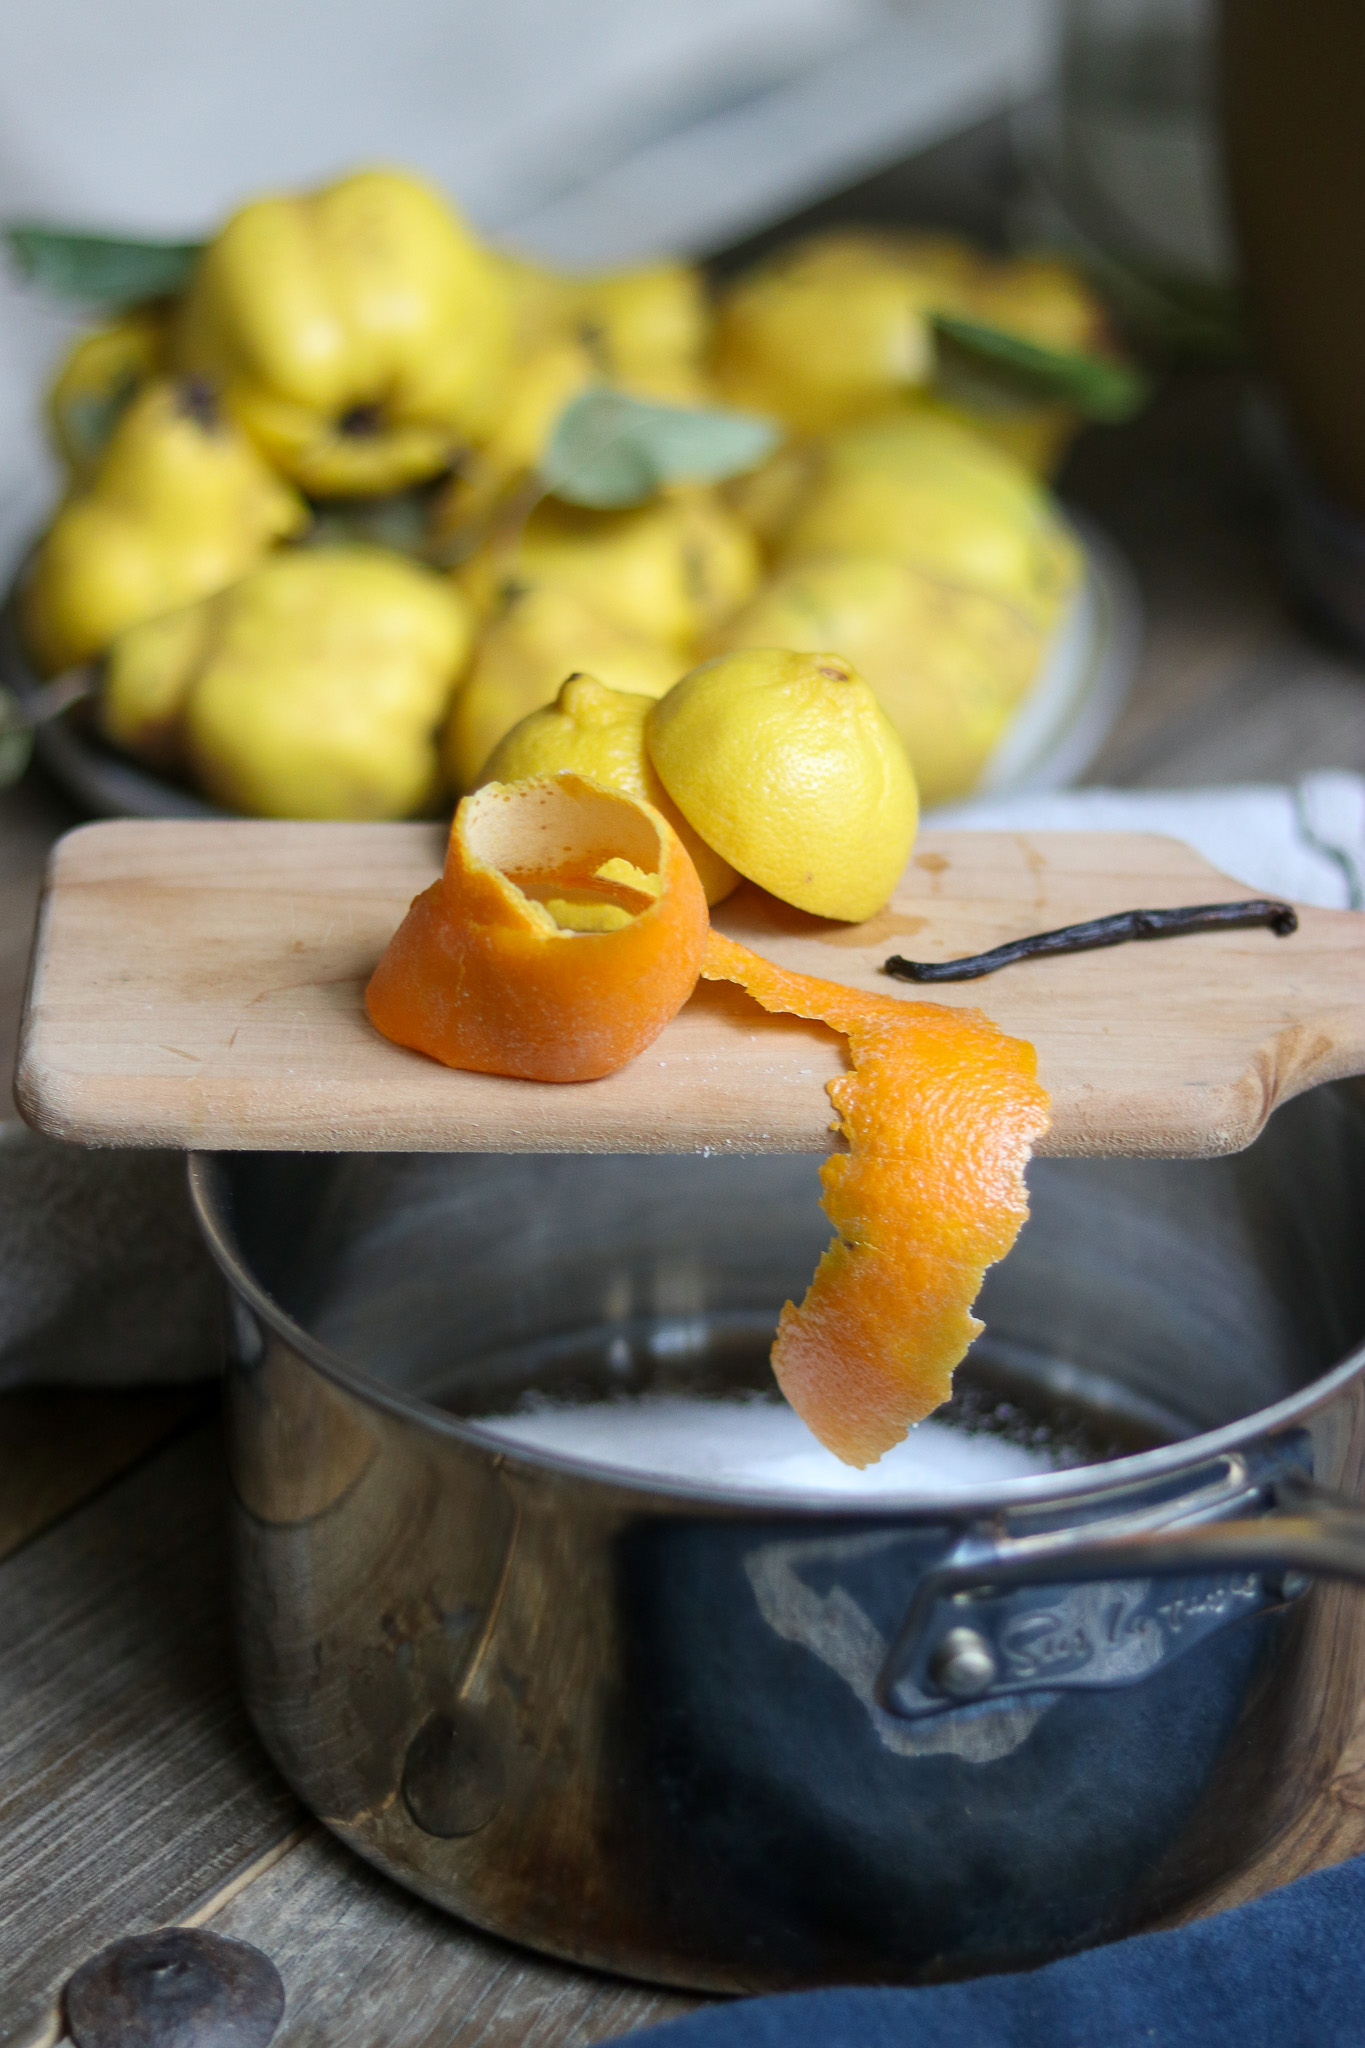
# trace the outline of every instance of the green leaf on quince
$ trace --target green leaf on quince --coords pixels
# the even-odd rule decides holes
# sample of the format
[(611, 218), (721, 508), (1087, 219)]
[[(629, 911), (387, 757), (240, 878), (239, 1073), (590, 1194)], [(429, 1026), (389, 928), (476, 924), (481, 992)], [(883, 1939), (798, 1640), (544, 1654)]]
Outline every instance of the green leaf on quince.
[(1001, 379), (1018, 397), (1069, 403), (1089, 419), (1114, 424), (1132, 417), (1147, 400), (1149, 381), (1131, 365), (1112, 357), (1050, 348), (1005, 329), (942, 312), (931, 315), (944, 382), (951, 386), (955, 358), (974, 376)]
[(728, 409), (675, 406), (645, 401), (609, 388), (596, 388), (573, 397), (560, 414), (538, 471), (543, 489), (569, 503), (603, 510), (640, 504), (667, 483), (715, 483), (755, 467), (781, 442), (781, 429), (763, 417)]
[(139, 239), (57, 229), (40, 225), (10, 222), (4, 229), (4, 239), (22, 276), (55, 296), (108, 306), (122, 306), (177, 293), (185, 286), (205, 245), (197, 242)]

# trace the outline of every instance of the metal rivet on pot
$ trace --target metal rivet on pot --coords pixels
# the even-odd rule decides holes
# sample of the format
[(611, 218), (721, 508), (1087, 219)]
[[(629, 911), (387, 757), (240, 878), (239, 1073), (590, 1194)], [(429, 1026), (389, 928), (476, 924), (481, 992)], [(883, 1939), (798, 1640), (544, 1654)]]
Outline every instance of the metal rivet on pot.
[(977, 1630), (959, 1626), (947, 1631), (936, 1646), (929, 1662), (929, 1676), (939, 1691), (955, 1699), (971, 1700), (983, 1696), (994, 1683), (998, 1675), (997, 1659), (989, 1643)]
[(1297, 1598), (1309, 1589), (1312, 1582), (1310, 1575), (1299, 1570), (1287, 1569), (1276, 1577), (1266, 1580), (1266, 1592), (1274, 1599), (1289, 1601)]
[(411, 1817), (424, 1832), (442, 1839), (470, 1835), (487, 1825), (501, 1807), (505, 1794), (505, 1774), (498, 1748), (479, 1715), (462, 1705), (450, 1713), (435, 1713), (426, 1720), (408, 1745), (402, 1776), (402, 1794)]
[(276, 2032), (285, 2009), (285, 1991), (279, 1975), (270, 1959), (250, 1944), (200, 1930), (171, 1928), (118, 1940), (87, 1961), (70, 1979), (65, 1994), (67, 2028), (77, 2048), (265, 2048)]

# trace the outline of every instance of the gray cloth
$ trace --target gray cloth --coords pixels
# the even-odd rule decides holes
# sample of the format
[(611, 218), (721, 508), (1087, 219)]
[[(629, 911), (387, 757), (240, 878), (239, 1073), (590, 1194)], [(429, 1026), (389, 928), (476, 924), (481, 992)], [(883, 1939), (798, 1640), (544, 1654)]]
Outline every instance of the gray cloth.
[(221, 1303), (217, 1275), (198, 1235), (188, 1199), (184, 1156), (175, 1152), (97, 1151), (61, 1144), (9, 1122), (0, 1125), (0, 1391), (25, 1383), (103, 1384), (177, 1382), (212, 1374), (219, 1368)]

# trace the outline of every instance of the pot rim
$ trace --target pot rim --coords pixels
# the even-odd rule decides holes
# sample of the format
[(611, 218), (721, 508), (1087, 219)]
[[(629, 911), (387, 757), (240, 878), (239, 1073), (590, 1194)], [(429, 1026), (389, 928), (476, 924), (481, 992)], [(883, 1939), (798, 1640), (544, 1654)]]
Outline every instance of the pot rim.
[(854, 1496), (739, 1487), (639, 1473), (512, 1441), (480, 1423), (461, 1418), (418, 1395), (393, 1388), (314, 1337), (282, 1309), (251, 1272), (216, 1202), (214, 1185), (222, 1153), (193, 1150), (187, 1154), (189, 1196), (202, 1235), (223, 1276), (267, 1326), (311, 1366), (354, 1397), (437, 1436), (452, 1437), (502, 1461), (659, 1503), (741, 1517), (874, 1522), (970, 1519), (1000, 1511), (1082, 1499), (1162, 1480), (1242, 1450), (1249, 1442), (1299, 1426), (1365, 1372), (1365, 1339), (1329, 1370), (1292, 1395), (1219, 1428), (1104, 1463), (996, 1481), (988, 1487), (933, 1495), (885, 1493), (867, 1501)]

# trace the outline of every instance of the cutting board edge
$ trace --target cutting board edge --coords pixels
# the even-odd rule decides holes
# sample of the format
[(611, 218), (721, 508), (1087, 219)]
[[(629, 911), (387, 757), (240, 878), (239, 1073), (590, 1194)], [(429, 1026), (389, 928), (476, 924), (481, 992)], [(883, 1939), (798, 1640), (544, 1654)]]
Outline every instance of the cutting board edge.
[[(261, 1106), (207, 1109), (191, 1116), (162, 1100), (159, 1083), (145, 1083), (147, 1099), (140, 1105), (126, 1101), (117, 1116), (101, 1110), (101, 1080), (27, 1062), (16, 1076), (15, 1099), (27, 1125), (52, 1139), (96, 1149), (167, 1149), (187, 1151), (272, 1151), (551, 1154), (665, 1156), (829, 1155), (838, 1149), (826, 1117), (757, 1132), (701, 1117), (659, 1127), (654, 1143), (620, 1142), (606, 1119), (593, 1141), (584, 1142), (582, 1125), (551, 1129), (509, 1121), (495, 1131), (488, 1123), (378, 1114), (365, 1129), (338, 1130), (326, 1117), (293, 1118)], [(1270, 1096), (1254, 1061), (1237, 1081), (1203, 1092), (1199, 1116), (1175, 1122), (1152, 1116), (1138, 1097), (1119, 1119), (1098, 1130), (1087, 1115), (1084, 1091), (1065, 1090), (1055, 1098), (1053, 1124), (1034, 1149), (1048, 1158), (1206, 1159), (1228, 1156), (1248, 1148), (1278, 1106), (1322, 1082), (1363, 1078), (1359, 1065), (1292, 1078)]]
[[(16, 1071), (15, 1095), (24, 1121), (57, 1140), (102, 1148), (172, 1147), (176, 1149), (418, 1151), (633, 1152), (641, 1155), (796, 1152), (819, 1155), (831, 1150), (827, 1102), (771, 1105), (761, 1127), (705, 1101), (656, 1129), (648, 1143), (604, 1113), (601, 1131), (555, 1130), (553, 1116), (518, 1117), (505, 1102), (491, 1116), (488, 1104), (449, 1119), (427, 1098), (413, 1113), (390, 1100), (377, 1105), (366, 1127), (334, 1125), (326, 1106), (294, 1114), (246, 1086), (235, 1102), (186, 1099), (177, 1084), (150, 1073), (130, 1080), (120, 1109), (99, 1106), (111, 1076), (67, 1067), (45, 1031), (44, 974), (54, 916), (68, 883), (122, 885), (102, 861), (100, 847), (146, 845), (146, 821), (102, 821), (77, 828), (53, 849), (41, 899)], [(1151, 1100), (1108, 1105), (1109, 1128), (1098, 1133), (1086, 1111), (1086, 1085), (1058, 1089), (1055, 1129), (1038, 1149), (1054, 1157), (1219, 1157), (1254, 1141), (1275, 1105), (1311, 1086), (1365, 1071), (1364, 1003), (1318, 1013), (1318, 1027), (1281, 1030), (1247, 1053), (1242, 1073), (1205, 1085), (1195, 1118), (1176, 1095), (1154, 1111)], [(1177, 837), (1161, 833), (1069, 834), (1028, 834), (1029, 846), (1055, 843), (1073, 853), (1094, 840), (1160, 842), (1209, 878), (1210, 890), (1225, 885), (1230, 896), (1255, 892), (1230, 880)], [(1357, 955), (1365, 978), (1365, 919), (1344, 911), (1306, 910), (1305, 924), (1335, 928), (1346, 942), (1329, 941), (1330, 952)], [(430, 827), (341, 827), (349, 841), (379, 832), (394, 846), (430, 836)], [(995, 833), (969, 836), (1019, 844), (1023, 834)], [(287, 842), (299, 829), (286, 823), (266, 829)], [(945, 830), (924, 837), (948, 846), (961, 835)], [(313, 825), (306, 836), (317, 843), (334, 828)], [(165, 843), (186, 828), (168, 824), (157, 835)], [(257, 829), (241, 819), (229, 822), (235, 832)], [(989, 1006), (989, 984), (981, 984), (980, 1001)]]

